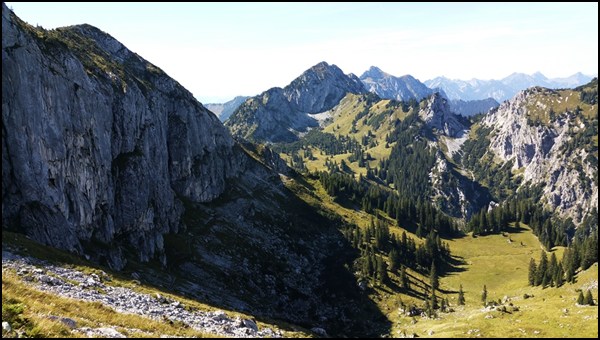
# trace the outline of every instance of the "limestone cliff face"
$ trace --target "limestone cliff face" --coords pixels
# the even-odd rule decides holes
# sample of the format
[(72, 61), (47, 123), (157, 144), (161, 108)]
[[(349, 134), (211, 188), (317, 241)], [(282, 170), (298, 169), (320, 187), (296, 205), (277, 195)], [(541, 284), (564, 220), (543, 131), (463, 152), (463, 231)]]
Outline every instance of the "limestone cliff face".
[(23, 22), (2, 5), (2, 226), (23, 231), (33, 238), (44, 243), (84, 254), (84, 250), (94, 249), (92, 256), (103, 258), (116, 268), (123, 268), (122, 246), (132, 247), (143, 261), (156, 257), (164, 261), (162, 235), (181, 228), (182, 199), (200, 202), (212, 201), (223, 192), (227, 179), (238, 175), (243, 166), (243, 157), (234, 149), (234, 141), (215, 116), (198, 103), (189, 92), (159, 69), (129, 50), (111, 36), (89, 25), (73, 26), (50, 31), (34, 28)]
[(490, 112), (481, 123), (493, 129), (490, 137), (490, 150), (502, 161), (514, 161), (513, 170), (522, 173), (525, 184), (540, 184), (543, 189), (542, 198), (549, 208), (564, 217), (571, 217), (576, 224), (589, 213), (598, 207), (597, 164), (597, 146), (593, 146), (592, 136), (597, 134), (597, 120), (598, 110), (597, 103), (585, 103), (580, 100), (581, 91), (595, 91), (597, 97), (597, 81), (596, 84), (580, 90), (563, 90), (557, 91), (540, 88), (533, 88), (519, 93), (512, 100), (505, 102), (495, 111)]
[(461, 118), (451, 111), (450, 107), (446, 99), (442, 97), (439, 93), (435, 93), (425, 101), (425, 107), (420, 110), (419, 113), (420, 118), (430, 127), (449, 137), (461, 137), (466, 129), (466, 125), (461, 120)]

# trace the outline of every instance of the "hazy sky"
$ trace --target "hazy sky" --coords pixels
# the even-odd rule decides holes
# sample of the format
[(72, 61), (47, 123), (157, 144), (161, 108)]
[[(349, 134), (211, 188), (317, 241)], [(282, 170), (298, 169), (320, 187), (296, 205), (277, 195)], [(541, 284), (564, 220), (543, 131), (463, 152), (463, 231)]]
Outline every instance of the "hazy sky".
[(564, 77), (580, 71), (586, 74), (596, 74), (598, 69), (598, 3), (465, 4), (377, 3), (286, 3), (282, 4), (260, 3), (139, 3), (9, 3), (16, 14), (31, 24), (50, 28), (86, 23), (96, 26), (122, 42), (130, 49), (161, 68), (178, 81), (204, 103), (226, 101), (237, 95), (254, 95), (275, 86), (284, 86), (311, 66), (321, 61), (338, 65), (345, 72), (360, 75), (373, 64), (394, 75), (411, 74), (422, 81), (441, 75), (461, 79), (498, 79), (515, 72), (531, 73), (539, 71), (549, 77)]

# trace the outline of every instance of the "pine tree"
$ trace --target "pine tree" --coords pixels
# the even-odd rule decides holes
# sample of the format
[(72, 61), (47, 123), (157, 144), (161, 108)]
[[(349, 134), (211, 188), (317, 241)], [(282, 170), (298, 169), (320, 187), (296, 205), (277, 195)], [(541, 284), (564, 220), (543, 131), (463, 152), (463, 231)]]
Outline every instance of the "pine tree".
[(464, 296), (463, 287), (461, 283), (460, 286), (458, 296), (458, 305), (465, 305), (465, 300)]
[(487, 294), (488, 294), (487, 290), (486, 285), (483, 286), (482, 297), (481, 297), (483, 305), (486, 306), (487, 302)]
[(430, 305), (432, 309), (435, 309), (439, 308), (438, 303), (437, 296), (436, 298), (435, 290), (433, 290), (430, 299)]
[(547, 280), (550, 284), (550, 286), (554, 286), (555, 284), (555, 275), (558, 265), (556, 255), (555, 253), (552, 253), (550, 260), (550, 261), (546, 274)]
[(594, 304), (593, 296), (592, 295), (590, 290), (588, 290), (583, 301), (584, 304), (587, 305), (593, 306)]
[(406, 273), (406, 269), (404, 265), (402, 265), (401, 268), (400, 274), (401, 288), (405, 289), (409, 289), (409, 281), (408, 277)]
[(537, 269), (536, 276), (536, 286), (541, 284), (543, 288), (547, 282), (546, 279), (546, 272), (548, 268), (548, 263), (547, 256), (544, 250), (541, 251), (541, 256), (540, 263)]
[(582, 291), (580, 291), (577, 299), (577, 304), (580, 305), (584, 305), (584, 296)]
[(573, 266), (573, 261), (572, 250), (571, 248), (567, 248), (563, 254), (562, 263), (563, 269), (566, 277), (565, 278), (566, 282), (573, 283), (574, 281), (574, 276), (575, 272)]
[(390, 262), (390, 271), (395, 272), (398, 270), (400, 262), (400, 259), (398, 251), (394, 248), (393, 248), (388, 254)]
[(557, 268), (554, 280), (555, 280), (556, 287), (560, 287), (562, 286), (564, 282), (563, 278), (564, 274), (563, 268), (561, 264), (560, 263), (557, 267)]
[(435, 265), (435, 261), (433, 261), (431, 265), (430, 274), (430, 284), (432, 288), (434, 291), (438, 289), (439, 287), (439, 280), (437, 272)]
[(384, 284), (388, 282), (389, 278), (387, 272), (387, 266), (385, 262), (381, 257), (377, 257), (377, 277), (379, 281), (379, 282)]
[(536, 264), (534, 259), (532, 258), (531, 258), (529, 266), (529, 272), (528, 277), (529, 285), (534, 286), (536, 282)]

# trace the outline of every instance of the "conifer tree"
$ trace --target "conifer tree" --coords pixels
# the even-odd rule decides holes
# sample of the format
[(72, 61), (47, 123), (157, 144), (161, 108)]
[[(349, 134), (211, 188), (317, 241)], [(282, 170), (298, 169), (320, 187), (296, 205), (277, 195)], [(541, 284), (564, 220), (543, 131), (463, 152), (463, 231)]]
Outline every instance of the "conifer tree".
[(432, 293), (430, 299), (430, 305), (432, 309), (436, 309), (440, 306), (438, 306), (438, 301), (435, 292), (435, 290), (432, 290)]
[(387, 266), (385, 262), (381, 257), (377, 257), (377, 277), (379, 281), (379, 282), (384, 284), (388, 282), (389, 278), (387, 272)]
[(541, 253), (541, 257), (539, 265), (537, 269), (536, 276), (536, 285), (540, 285), (544, 286), (546, 282), (547, 284), (546, 277), (546, 272), (548, 268), (548, 263), (547, 256), (544, 250), (542, 250)]
[(555, 275), (558, 265), (556, 255), (555, 253), (552, 253), (547, 271), (546, 272), (546, 276), (547, 280), (550, 284), (550, 286), (554, 286), (555, 284)]
[(439, 280), (437, 272), (435, 265), (435, 261), (433, 261), (431, 265), (430, 272), (430, 284), (431, 286), (434, 291), (438, 289), (439, 287)]
[(408, 277), (406, 273), (406, 269), (404, 265), (402, 265), (401, 268), (400, 275), (401, 287), (404, 289), (409, 289), (409, 281)]
[(536, 282), (536, 264), (534, 259), (532, 258), (531, 258), (529, 266), (529, 272), (528, 277), (529, 285), (534, 286)]
[(464, 296), (463, 287), (461, 283), (459, 290), (458, 297), (458, 304), (461, 305), (465, 305), (465, 300)]
[(583, 301), (583, 304), (593, 306), (594, 304), (593, 296), (592, 295), (590, 290), (588, 290)]
[(577, 304), (579, 305), (583, 305), (584, 303), (584, 296), (582, 291), (580, 291), (577, 299)]
[(484, 306), (487, 304), (487, 294), (488, 294), (486, 285), (484, 285), (483, 288), (482, 295), (481, 300), (482, 298), (482, 302)]

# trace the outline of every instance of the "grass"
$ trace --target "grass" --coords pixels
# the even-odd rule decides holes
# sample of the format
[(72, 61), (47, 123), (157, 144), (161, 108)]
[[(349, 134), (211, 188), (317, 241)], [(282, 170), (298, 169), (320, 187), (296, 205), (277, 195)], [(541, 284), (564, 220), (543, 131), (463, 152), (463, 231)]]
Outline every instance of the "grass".
[[(22, 317), (28, 322), (23, 322), (19, 330), (43, 337), (83, 337), (83, 334), (72, 332), (59, 322), (47, 319), (49, 315), (71, 318), (77, 322), (79, 327), (113, 327), (125, 335), (137, 337), (158, 337), (163, 334), (187, 337), (213, 337), (217, 335), (194, 330), (181, 324), (155, 321), (139, 315), (120, 313), (97, 302), (87, 302), (59, 296), (40, 291), (20, 279), (13, 270), (2, 270), (2, 305), (23, 305)], [(208, 312), (222, 310), (231, 318), (252, 318), (254, 316), (217, 307), (188, 298), (163, 288), (144, 284), (132, 279), (123, 273), (113, 272), (107, 268), (96, 265), (66, 252), (39, 244), (19, 234), (3, 231), (2, 236), (3, 247), (8, 245), (17, 252), (48, 261), (54, 264), (72, 268), (88, 274), (94, 273), (105, 278), (103, 284), (128, 288), (140, 293), (153, 295), (157, 293), (168, 299), (181, 302), (188, 309)], [(297, 327), (293, 327), (284, 322), (264, 318), (256, 322), (260, 328), (266, 327), (281, 331), (285, 337), (306, 337), (308, 333)], [(130, 270), (144, 271), (144, 266)], [(299, 329), (296, 331), (288, 331), (291, 329)]]
[[(582, 286), (598, 279), (597, 263), (585, 272), (579, 273), (575, 284), (566, 284), (559, 288), (549, 288), (531, 287), (527, 285), (528, 266), (531, 256), (538, 261), (541, 254), (541, 244), (526, 225), (521, 231), (504, 236), (495, 235), (473, 238), (469, 236), (448, 241), (453, 255), (465, 261), (461, 271), (453, 273), (441, 279), (441, 290), (451, 292), (448, 296), (451, 305), (457, 309), (455, 313), (441, 314), (441, 318), (436, 320), (420, 319), (415, 325), (411, 324), (409, 318), (396, 316), (394, 332), (402, 331), (428, 337), (430, 329), (435, 337), (598, 337), (598, 307), (577, 307), (575, 303), (578, 291)], [(502, 299), (507, 295), (519, 311), (509, 313), (482, 311), (481, 294), (483, 285), (487, 285), (488, 301)], [(458, 288), (462, 283), (465, 294), (466, 306), (456, 306)], [(560, 261), (564, 248), (558, 247), (553, 249)], [(524, 294), (534, 295), (531, 299), (523, 299)], [(598, 296), (597, 288), (592, 291), (594, 297)], [(569, 312), (563, 313), (566, 308)], [(513, 242), (508, 242), (509, 237)]]
[(529, 97), (526, 106), (527, 117), (534, 122), (539, 122), (543, 124), (548, 124), (551, 118), (549, 114), (550, 110), (554, 111), (557, 117), (567, 111), (574, 111), (578, 107), (582, 109), (581, 114), (588, 119), (592, 119), (598, 115), (598, 105), (592, 105), (582, 102), (578, 91), (570, 90), (556, 90), (540, 89), (534, 95)]
[[(2, 278), (2, 294), (3, 316), (4, 321), (4, 306), (20, 304), (22, 308), (21, 318), (25, 321), (22, 326), (28, 335), (36, 335), (36, 337), (84, 337), (83, 334), (73, 332), (59, 321), (51, 320), (47, 317), (54, 315), (70, 318), (77, 322), (77, 327), (89, 327), (93, 328), (106, 327), (112, 327), (124, 333), (138, 337), (158, 337), (164, 334), (189, 337), (201, 337), (216, 336), (213, 334), (203, 333), (190, 328), (183, 328), (173, 323), (156, 321), (137, 315), (120, 313), (97, 302), (88, 302), (62, 297), (37, 290), (31, 286), (22, 282), (14, 272), (8, 271), (3, 271)], [(135, 328), (140, 332), (131, 332)]]
[[(401, 302), (421, 306), (423, 301), (413, 296), (396, 293), (384, 286), (374, 286), (370, 297), (392, 323), (391, 336), (399, 336), (403, 333), (427, 337), (598, 337), (598, 306), (575, 306), (578, 290), (599, 279), (597, 264), (577, 275), (577, 283), (566, 284), (559, 288), (549, 288), (531, 287), (527, 285), (528, 265), (532, 257), (538, 262), (543, 248), (529, 227), (522, 224), (520, 229), (513, 228), (512, 232), (504, 235), (494, 235), (473, 237), (469, 235), (457, 239), (446, 240), (454, 257), (460, 265), (441, 279), (440, 295), (447, 298), (455, 313), (439, 313), (438, 319), (424, 319), (420, 317), (412, 318), (400, 314), (398, 308)], [(365, 212), (340, 206), (329, 197), (318, 181), (307, 179), (315, 191), (299, 190), (294, 182), (286, 183), (290, 188), (311, 205), (336, 213), (348, 222), (363, 227), (369, 224), (371, 216)], [(481, 295), (483, 285), (487, 285), (488, 301), (509, 297), (514, 306), (506, 305), (508, 312), (482, 310)], [(413, 288), (421, 286), (429, 279), (411, 271), (407, 271), (412, 276)], [(457, 306), (457, 293), (461, 283), (465, 292), (466, 306)], [(564, 247), (555, 247), (551, 252), (547, 252), (548, 259), (553, 251), (560, 261)], [(406, 230), (395, 225), (390, 232), (399, 233)], [(399, 279), (395, 274), (389, 273), (392, 281), (398, 283)], [(591, 292), (597, 300), (599, 290), (595, 288)], [(407, 231), (407, 235), (417, 240), (416, 236)], [(525, 294), (534, 296), (527, 299), (522, 298)], [(517, 307), (519, 311), (513, 311), (512, 306)]]

